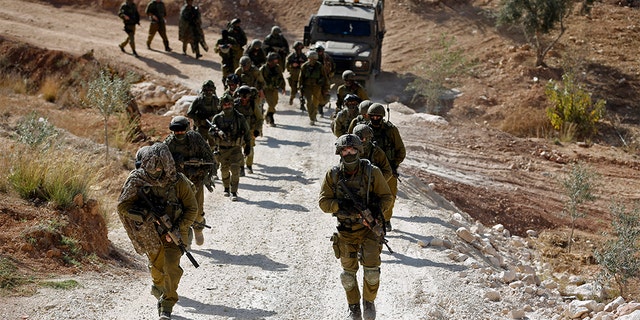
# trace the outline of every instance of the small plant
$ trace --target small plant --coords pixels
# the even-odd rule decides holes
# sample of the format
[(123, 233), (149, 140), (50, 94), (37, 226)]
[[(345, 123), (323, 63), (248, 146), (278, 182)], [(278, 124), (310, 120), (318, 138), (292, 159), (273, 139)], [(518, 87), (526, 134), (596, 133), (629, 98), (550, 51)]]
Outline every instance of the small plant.
[(16, 131), (17, 135), (16, 139), (20, 142), (26, 144), (31, 147), (37, 147), (41, 146), (45, 149), (52, 145), (59, 133), (55, 126), (53, 124), (49, 123), (47, 119), (39, 116), (35, 111), (33, 111), (23, 118), (17, 123)]
[(442, 49), (433, 53), (429, 62), (420, 64), (418, 73), (424, 75), (424, 77), (418, 77), (408, 84), (405, 90), (414, 92), (411, 102), (415, 102), (420, 97), (425, 97), (429, 113), (430, 112), (438, 114), (442, 95), (447, 88), (447, 83), (451, 82), (451, 78), (465, 73), (469, 71), (471, 67), (471, 63), (466, 59), (463, 48), (455, 50), (451, 48), (455, 41), (455, 37), (448, 38), (444, 33), (440, 40), (440, 45)]
[(69, 279), (71, 280), (55, 281), (46, 281), (40, 282), (40, 286), (54, 288), (52, 289), (70, 290), (76, 288), (80, 286), (80, 284), (75, 280)]
[(47, 77), (39, 90), (42, 94), (45, 101), (51, 102), (55, 102), (58, 97), (58, 93), (60, 89), (60, 81), (54, 77)]
[(604, 234), (610, 239), (604, 245), (601, 250), (595, 250), (594, 255), (596, 260), (601, 267), (600, 278), (605, 280), (609, 280), (613, 279), (617, 286), (621, 296), (625, 297), (625, 295), (628, 291), (627, 285), (629, 279), (640, 276), (640, 246), (639, 242), (640, 236), (640, 209), (636, 206), (633, 210), (628, 212), (624, 206), (618, 203), (614, 203), (610, 208), (613, 218), (611, 223), (614, 231), (612, 235)]
[[(581, 85), (574, 80), (574, 76), (570, 73), (567, 73), (562, 76), (562, 86), (551, 80), (546, 87), (545, 93), (552, 106), (547, 109), (547, 115), (554, 129), (562, 131), (565, 136), (575, 130), (575, 134), (581, 138), (588, 138), (597, 133), (596, 123), (604, 116), (606, 101), (599, 99), (593, 104), (591, 94), (584, 90)], [(574, 125), (575, 128), (567, 127)]]
[(564, 213), (568, 213), (571, 219), (571, 231), (568, 240), (567, 248), (570, 254), (571, 250), (575, 228), (575, 221), (579, 218), (586, 216), (586, 214), (580, 210), (580, 207), (584, 202), (596, 200), (592, 192), (594, 191), (597, 175), (579, 163), (574, 163), (569, 174), (562, 182), (563, 188), (568, 198), (568, 202), (565, 205)]
[(14, 263), (9, 259), (4, 257), (0, 257), (0, 288), (5, 289), (12, 289), (25, 283), (28, 281), (26, 278), (18, 273), (18, 269)]

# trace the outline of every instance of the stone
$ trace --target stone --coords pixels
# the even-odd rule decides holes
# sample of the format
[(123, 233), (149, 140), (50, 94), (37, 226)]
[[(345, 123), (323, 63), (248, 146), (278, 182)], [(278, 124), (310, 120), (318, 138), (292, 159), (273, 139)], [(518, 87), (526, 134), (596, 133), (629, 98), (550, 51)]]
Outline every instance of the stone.
[(469, 243), (473, 242), (475, 239), (475, 238), (471, 232), (465, 227), (461, 227), (456, 230), (456, 233), (460, 238)]

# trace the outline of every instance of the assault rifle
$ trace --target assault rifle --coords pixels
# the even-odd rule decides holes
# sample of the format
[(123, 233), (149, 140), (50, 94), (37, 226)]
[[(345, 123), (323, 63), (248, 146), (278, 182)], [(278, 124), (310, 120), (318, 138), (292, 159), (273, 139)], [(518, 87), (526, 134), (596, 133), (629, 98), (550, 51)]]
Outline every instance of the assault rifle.
[(159, 225), (162, 231), (161, 235), (167, 234), (172, 239), (170, 240), (180, 248), (181, 252), (185, 254), (195, 268), (199, 268), (199, 264), (187, 249), (179, 234), (176, 234), (177, 230), (173, 230), (174, 228), (170, 218), (167, 214), (162, 213), (162, 211), (153, 204), (141, 188), (138, 192), (138, 196), (145, 202), (149, 209), (150, 216), (154, 221), (155, 223)]
[(385, 221), (382, 217), (382, 223), (379, 223), (377, 219), (375, 219), (371, 210), (364, 204), (360, 198), (356, 196), (348, 189), (343, 180), (339, 180), (338, 183), (339, 186), (347, 196), (349, 199), (353, 201), (354, 207), (358, 212), (359, 215), (362, 220), (362, 224), (372, 231), (373, 231), (380, 240), (380, 242), (386, 246), (390, 253), (394, 253), (388, 244), (388, 240), (384, 238), (386, 234)]
[[(204, 166), (213, 166), (216, 164), (213, 162), (205, 162), (202, 160), (193, 159), (186, 161), (182, 162), (183, 166), (193, 166), (197, 167)], [(209, 173), (208, 172), (203, 181), (203, 182), (205, 186), (209, 192), (213, 192), (213, 188), (215, 188), (214, 181), (211, 174)]]

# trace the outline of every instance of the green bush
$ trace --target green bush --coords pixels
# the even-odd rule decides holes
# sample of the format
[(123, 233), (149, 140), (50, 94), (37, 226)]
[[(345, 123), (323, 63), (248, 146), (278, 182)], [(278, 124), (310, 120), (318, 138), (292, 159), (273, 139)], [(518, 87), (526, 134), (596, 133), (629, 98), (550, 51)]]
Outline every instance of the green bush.
[[(561, 131), (565, 136), (573, 131), (568, 129), (572, 126), (575, 126), (575, 135), (579, 138), (589, 138), (597, 133), (597, 122), (604, 116), (606, 101), (600, 99), (595, 103), (592, 102), (591, 94), (586, 91), (574, 80), (574, 76), (569, 73), (562, 76), (562, 86), (551, 80), (546, 87), (545, 93), (552, 106), (547, 109), (547, 115), (554, 129)], [(572, 138), (569, 135), (567, 139)]]
[(574, 163), (571, 168), (571, 170), (562, 182), (563, 188), (568, 198), (564, 212), (570, 216), (571, 222), (571, 230), (568, 241), (568, 252), (571, 252), (574, 231), (575, 229), (575, 221), (579, 218), (586, 216), (586, 213), (580, 210), (582, 204), (588, 201), (592, 201), (596, 198), (593, 192), (596, 187), (596, 183), (598, 175), (580, 163)]
[(18, 269), (14, 263), (9, 259), (4, 257), (0, 257), (0, 288), (5, 289), (12, 289), (25, 283), (28, 281), (26, 278), (18, 273)]
[(601, 250), (596, 250), (594, 253), (596, 260), (602, 268), (600, 278), (614, 281), (618, 287), (620, 295), (624, 297), (627, 292), (627, 284), (629, 279), (640, 276), (640, 211), (637, 207), (628, 213), (625, 206), (615, 203), (611, 207), (612, 218), (613, 235), (604, 234), (610, 239), (604, 245)]
[(17, 140), (32, 147), (36, 147), (40, 146), (44, 148), (47, 148), (52, 145), (59, 133), (53, 124), (49, 123), (47, 119), (40, 116), (34, 111), (18, 121), (16, 130), (17, 136)]

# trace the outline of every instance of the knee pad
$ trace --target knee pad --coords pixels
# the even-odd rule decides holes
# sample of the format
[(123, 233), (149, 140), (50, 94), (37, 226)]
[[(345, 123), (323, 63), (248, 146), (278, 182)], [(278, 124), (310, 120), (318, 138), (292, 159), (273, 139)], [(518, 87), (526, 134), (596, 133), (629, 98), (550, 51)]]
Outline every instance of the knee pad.
[(364, 267), (364, 279), (368, 284), (373, 286), (378, 284), (380, 279), (380, 271), (379, 267)]
[(346, 291), (350, 291), (354, 289), (357, 285), (356, 273), (354, 272), (346, 271), (346, 270), (341, 273), (340, 277), (342, 286)]

